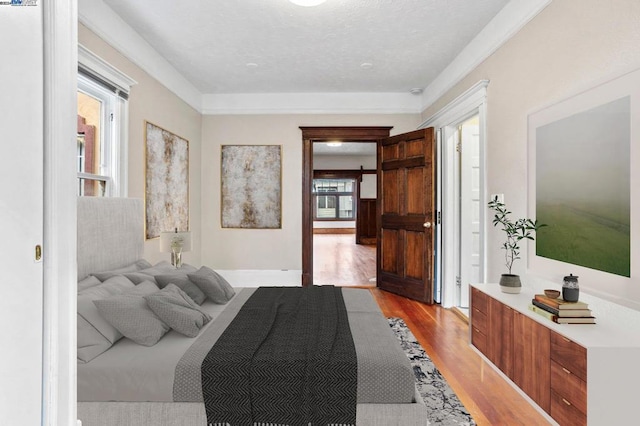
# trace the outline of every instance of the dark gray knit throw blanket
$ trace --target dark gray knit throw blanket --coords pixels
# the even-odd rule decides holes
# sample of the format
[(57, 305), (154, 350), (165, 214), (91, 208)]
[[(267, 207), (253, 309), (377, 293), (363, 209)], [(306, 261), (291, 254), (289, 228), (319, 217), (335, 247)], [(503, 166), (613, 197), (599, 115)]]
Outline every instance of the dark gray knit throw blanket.
[(249, 298), (235, 318), (204, 359), (201, 372), (204, 402), (209, 425), (250, 426), (256, 424), (300, 426), (355, 425), (357, 396), (357, 360), (341, 289), (329, 285), (293, 288), (260, 288)]

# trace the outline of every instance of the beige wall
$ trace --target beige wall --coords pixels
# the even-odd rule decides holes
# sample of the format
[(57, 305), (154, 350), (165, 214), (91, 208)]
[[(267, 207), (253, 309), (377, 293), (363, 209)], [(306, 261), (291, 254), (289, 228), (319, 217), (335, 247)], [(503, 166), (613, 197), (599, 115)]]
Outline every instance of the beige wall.
[[(547, 8), (527, 25), (514, 37), (422, 114), (425, 120), (480, 79), (488, 79), (487, 170), (487, 193), (505, 193), (505, 201), (516, 217), (527, 215), (527, 115), (544, 107), (629, 71), (640, 68), (640, 2), (636, 0), (554, 0)], [(560, 285), (563, 275), (573, 273), (580, 276), (581, 288), (640, 308), (640, 279), (634, 273), (632, 260), (632, 278), (628, 279), (566, 264), (533, 269), (528, 272), (553, 280)], [(488, 217), (488, 279), (495, 282), (504, 271), (501, 249), (502, 235), (492, 227)], [(639, 223), (640, 217), (633, 209), (640, 200), (640, 187), (632, 184), (632, 223)], [(632, 237), (632, 255), (640, 252), (640, 240), (637, 231)], [(523, 274), (527, 264), (526, 260), (516, 261), (513, 272)], [(638, 167), (640, 159), (633, 158), (631, 167)]]
[[(302, 225), (302, 184), (302, 138), (299, 126), (358, 126), (362, 125), (393, 126), (392, 135), (417, 129), (420, 121), (419, 114), (395, 115), (261, 115), (203, 116), (202, 145), (203, 166), (202, 171), (202, 263), (212, 267), (222, 269), (301, 269)], [(222, 229), (220, 214), (220, 169), (221, 145), (231, 145), (266, 144), (282, 145), (283, 177), (282, 200), (282, 229), (273, 230)]]
[[(164, 86), (126, 58), (85, 27), (79, 23), (78, 38), (80, 43), (113, 66), (138, 82), (131, 89), (129, 102), (128, 179), (128, 197), (144, 198), (145, 178), (145, 147), (144, 143), (145, 127), (145, 120), (153, 123), (189, 141), (189, 169), (190, 213), (189, 226), (192, 233), (193, 252), (184, 253), (183, 261), (196, 265), (200, 264), (200, 235), (201, 187), (200, 183), (201, 165), (200, 161), (202, 118), (201, 114), (192, 108)], [(145, 258), (154, 263), (160, 260), (168, 260), (168, 253), (159, 253), (159, 242), (157, 238), (145, 242)]]

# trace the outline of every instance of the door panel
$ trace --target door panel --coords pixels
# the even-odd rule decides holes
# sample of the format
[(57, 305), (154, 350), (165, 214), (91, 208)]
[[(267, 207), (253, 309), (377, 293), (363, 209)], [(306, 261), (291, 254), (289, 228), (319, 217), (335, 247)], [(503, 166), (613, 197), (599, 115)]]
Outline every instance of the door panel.
[(424, 278), (424, 259), (422, 255), (422, 248), (424, 244), (424, 232), (406, 232), (407, 237), (406, 264), (406, 276), (420, 280)]
[(398, 264), (396, 256), (398, 252), (398, 246), (399, 232), (392, 230), (383, 230), (381, 238), (382, 242), (382, 250), (390, 254), (383, 257), (382, 260), (382, 270), (387, 271), (391, 273), (397, 273), (398, 269)]
[(3, 154), (0, 158), (1, 177), (0, 182), (0, 217), (3, 228), (3, 242), (0, 246), (0, 256), (2, 267), (0, 278), (0, 323), (4, 325), (2, 335), (5, 343), (0, 354), (0, 381), (2, 388), (0, 399), (0, 425), (38, 425), (42, 423), (43, 305), (43, 263), (36, 259), (36, 245), (43, 244), (43, 187), (43, 80), (43, 36), (42, 7), (18, 7), (0, 6), (0, 58), (0, 94), (0, 138), (3, 144)]
[(460, 136), (460, 279), (461, 285), (459, 306), (469, 307), (468, 294), (468, 284), (480, 282), (480, 265), (481, 261), (480, 254), (480, 156), (479, 127), (477, 123), (477, 116), (460, 125)]
[(399, 200), (397, 196), (398, 190), (398, 174), (396, 170), (392, 170), (383, 174), (383, 181), (382, 186), (383, 190), (383, 199), (387, 200), (383, 205), (383, 213), (390, 214), (388, 213), (393, 213), (397, 214), (399, 211)]
[(381, 141), (378, 156), (380, 207), (380, 237), (378, 243), (378, 287), (394, 293), (428, 303), (433, 303), (433, 241), (435, 224), (434, 199), (435, 148), (433, 127), (391, 137)]
[(407, 214), (420, 214), (424, 211), (425, 205), (425, 185), (424, 172), (422, 167), (418, 167), (407, 170), (407, 192), (413, 195), (407, 198)]

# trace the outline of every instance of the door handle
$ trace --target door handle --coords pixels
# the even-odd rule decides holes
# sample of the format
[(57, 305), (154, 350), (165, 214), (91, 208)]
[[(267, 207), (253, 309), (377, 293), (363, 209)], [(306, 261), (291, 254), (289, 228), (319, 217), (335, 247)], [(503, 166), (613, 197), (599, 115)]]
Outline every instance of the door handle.
[(431, 228), (432, 225), (431, 222), (425, 222), (424, 224), (423, 222), (423, 227), (426, 228)]

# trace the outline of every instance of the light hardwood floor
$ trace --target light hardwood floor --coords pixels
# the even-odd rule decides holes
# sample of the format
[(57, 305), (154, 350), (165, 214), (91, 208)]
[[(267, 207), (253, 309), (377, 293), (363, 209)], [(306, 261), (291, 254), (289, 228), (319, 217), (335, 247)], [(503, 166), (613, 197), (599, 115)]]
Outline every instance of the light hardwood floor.
[[(428, 305), (401, 297), (378, 289), (369, 287), (385, 316), (402, 318), (476, 421), (479, 426), (490, 425), (546, 425), (550, 424), (537, 411), (470, 347), (468, 335), (468, 324), (454, 311), (435, 305)], [(375, 246), (361, 246), (354, 244), (354, 235), (314, 235), (314, 283), (351, 286), (360, 283), (370, 286), (369, 278), (375, 276), (376, 266)]]
[(375, 286), (375, 281), (371, 281), (376, 276), (376, 245), (365, 245), (355, 244), (355, 234), (313, 234), (313, 283), (317, 285), (324, 284), (330, 284), (344, 286), (364, 285)]

